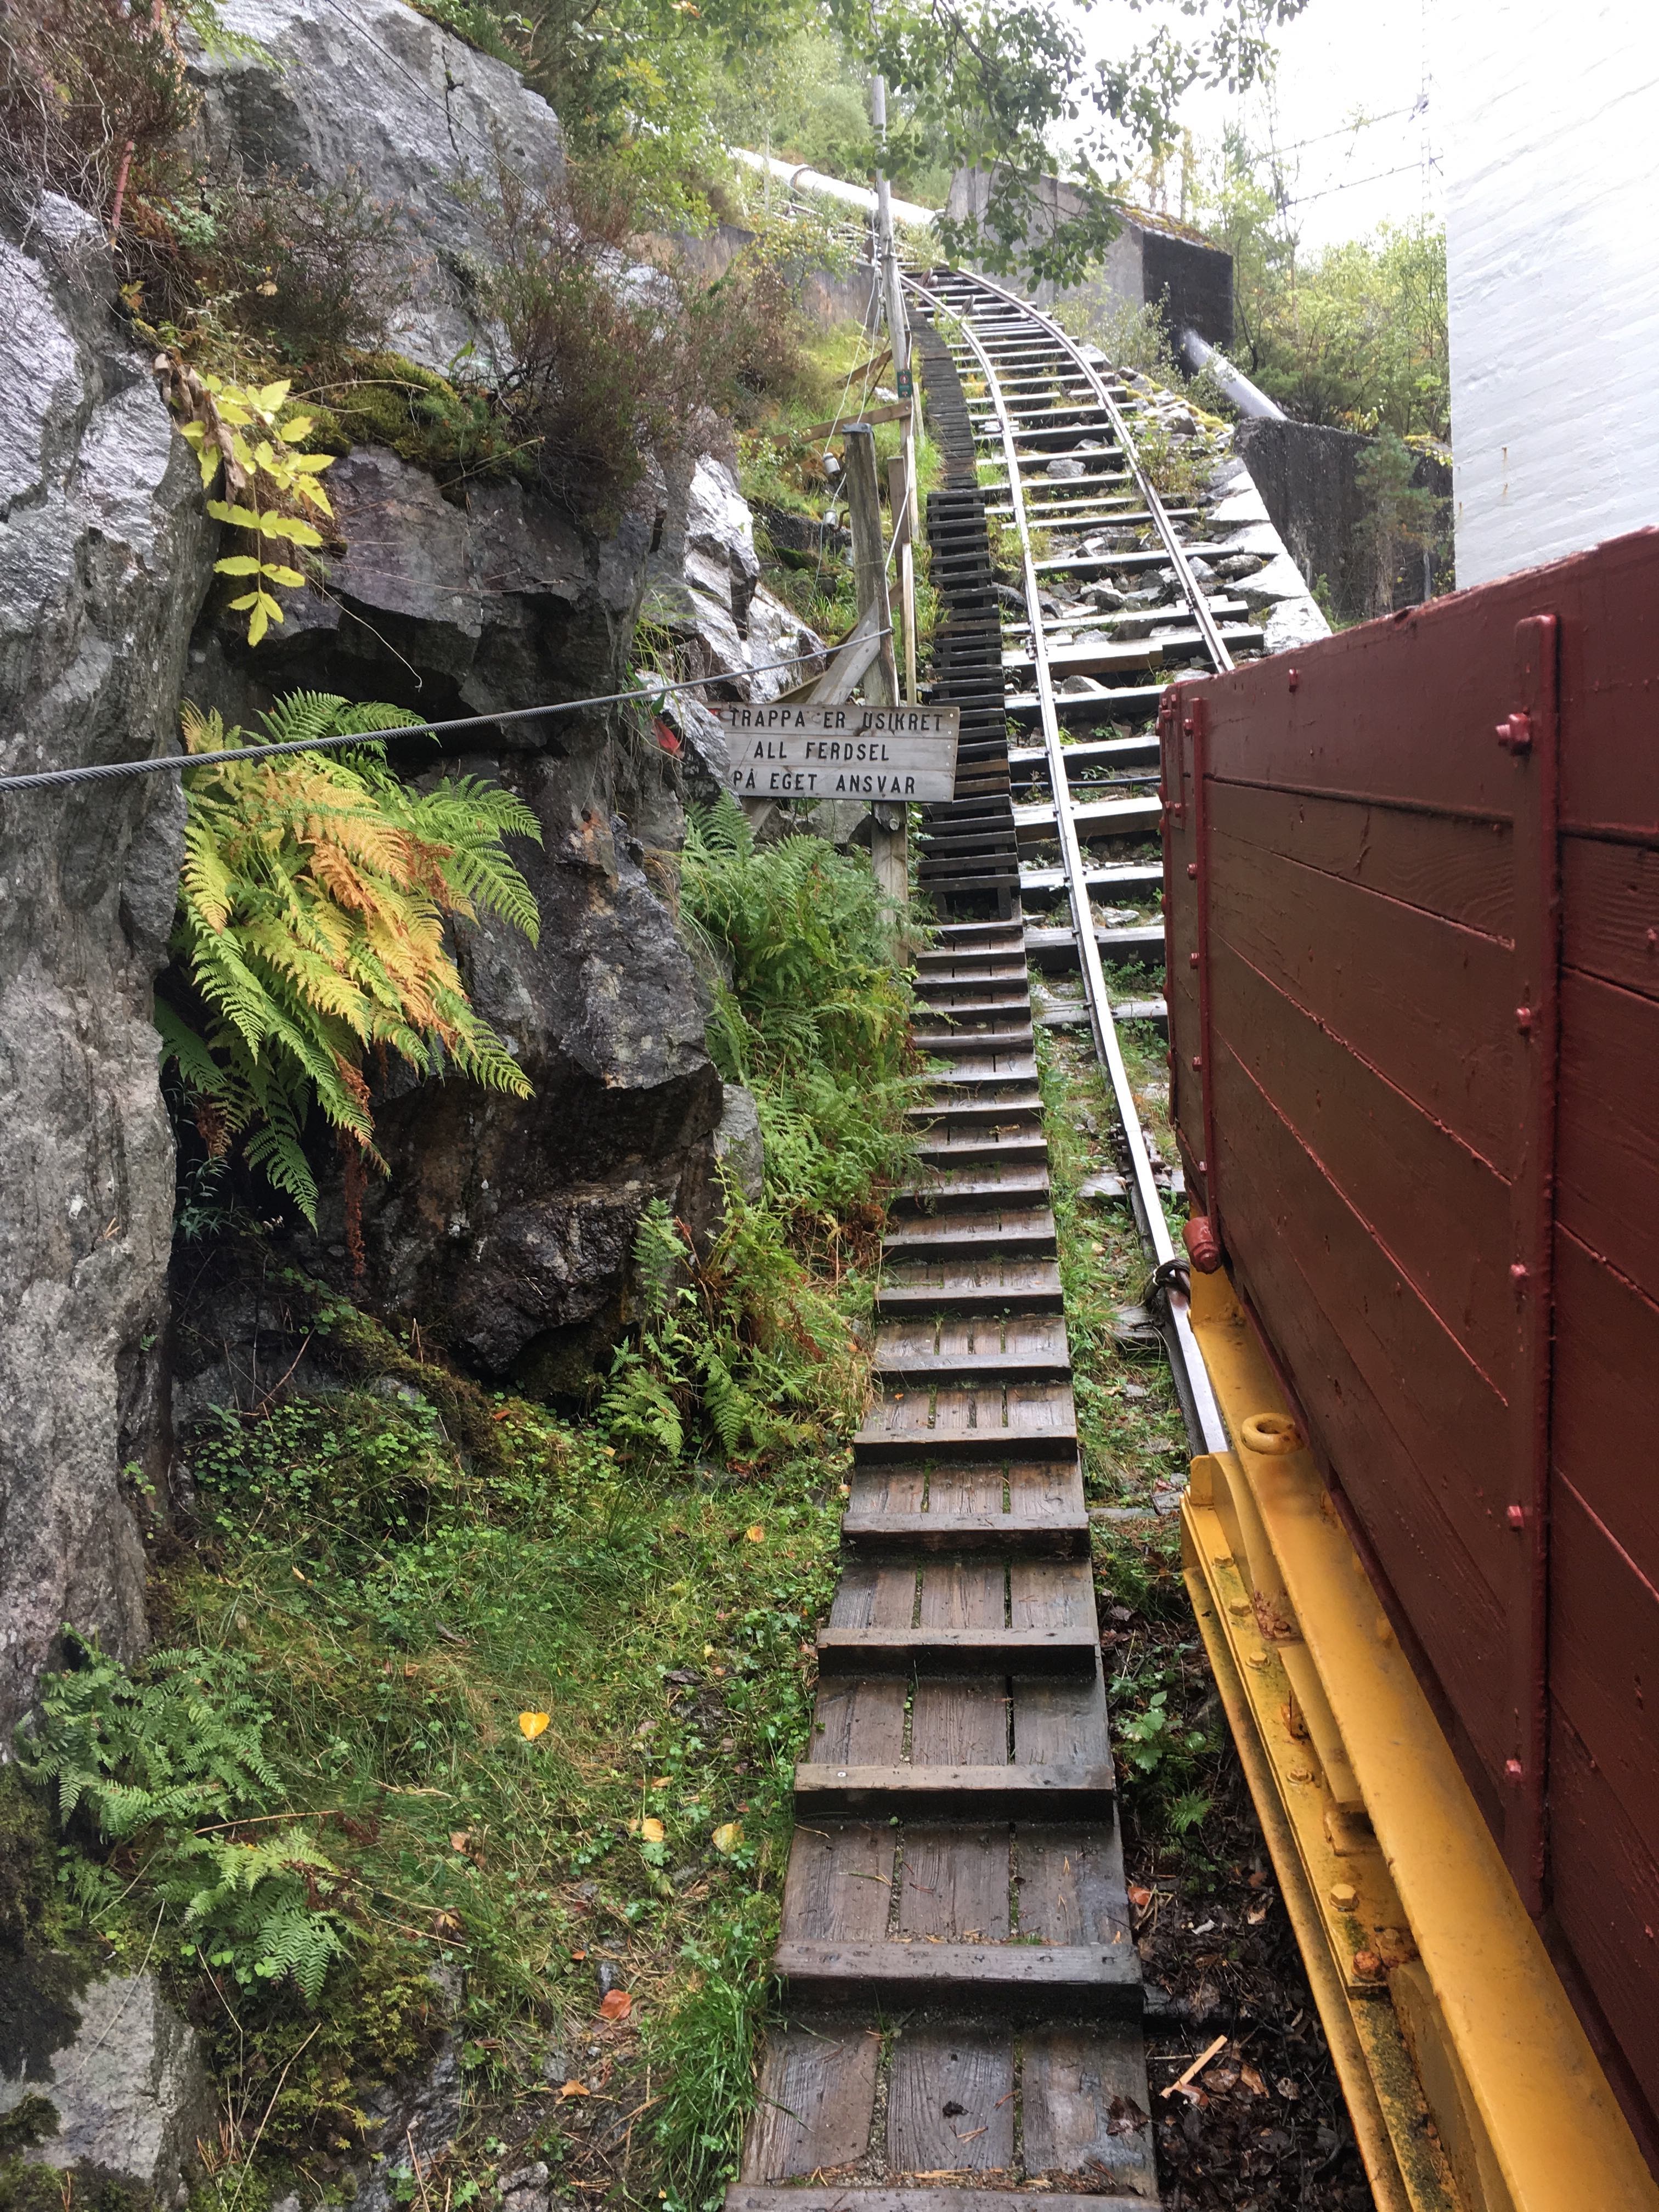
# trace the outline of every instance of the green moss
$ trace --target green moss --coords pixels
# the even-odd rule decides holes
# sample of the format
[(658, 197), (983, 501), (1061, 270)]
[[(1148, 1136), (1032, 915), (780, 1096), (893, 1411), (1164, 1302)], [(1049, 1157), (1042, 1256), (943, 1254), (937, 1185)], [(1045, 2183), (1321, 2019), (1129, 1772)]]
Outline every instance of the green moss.
[(534, 475), (537, 458), (536, 442), (520, 440), (492, 397), (480, 387), (453, 381), (389, 351), (350, 356), (348, 374), (313, 393), (296, 396), (293, 410), (312, 416), (314, 426), (305, 449), (344, 454), (358, 443), (380, 444), (448, 484), (471, 476)]
[(441, 2030), (443, 2005), (416, 1948), (382, 1931), (371, 1931), (349, 1965), (331, 1977), (325, 2005), (314, 2013), (291, 1994), (277, 1996), (262, 2011), (243, 2008), (236, 2019), (216, 2007), (206, 2031), (207, 2055), (222, 2092), (234, 2108), (265, 2113), (260, 2148), (274, 2161), (339, 2157), (360, 2151), (371, 2121), (364, 2102), (375, 2090), (410, 2074), (428, 2057)]
[(43, 2094), (30, 2093), (0, 2118), (0, 2159), (33, 2148), (58, 2131), (60, 2118), (57, 2108)]

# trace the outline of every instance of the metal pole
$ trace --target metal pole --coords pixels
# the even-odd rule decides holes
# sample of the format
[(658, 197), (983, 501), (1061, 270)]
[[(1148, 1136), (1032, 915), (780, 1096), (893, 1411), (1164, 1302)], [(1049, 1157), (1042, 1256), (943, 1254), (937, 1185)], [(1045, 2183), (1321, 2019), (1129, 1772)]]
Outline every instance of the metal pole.
[(904, 453), (888, 460), (889, 505), (894, 534), (899, 537), (898, 577), (903, 629), (905, 700), (913, 705), (918, 698), (918, 683), (912, 482), (914, 471), (914, 449), (908, 436)]
[[(861, 618), (873, 609), (880, 624), (890, 631), (890, 611), (873, 432), (869, 427), (849, 428), (843, 434), (844, 469), (858, 608)], [(872, 809), (872, 860), (878, 886), (897, 904), (908, 902), (908, 813), (903, 806), (878, 802)], [(864, 678), (866, 702), (881, 707), (900, 704), (890, 634), (882, 638), (881, 650)]]
[(877, 251), (898, 398), (910, 398), (913, 391), (909, 343), (902, 279), (895, 245), (890, 188), (884, 168), (886, 142), (886, 89), (884, 77), (874, 75), (871, 80), (872, 118), (883, 161), (876, 173), (877, 214)]

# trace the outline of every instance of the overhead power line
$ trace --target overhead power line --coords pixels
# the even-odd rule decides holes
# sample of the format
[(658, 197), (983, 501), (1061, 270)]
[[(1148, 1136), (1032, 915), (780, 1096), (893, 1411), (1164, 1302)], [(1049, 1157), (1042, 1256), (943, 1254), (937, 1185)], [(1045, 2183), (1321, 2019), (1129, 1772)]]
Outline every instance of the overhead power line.
[[(1283, 200), (1279, 204), (1282, 209), (1300, 205), (1337, 193), (1386, 179), (1410, 171), (1418, 171), (1424, 166), (1419, 161), (1413, 161), (1366, 177), (1347, 179), (1313, 192)], [(1439, 166), (1437, 159), (1431, 156), (1426, 167), (1436, 169)]]

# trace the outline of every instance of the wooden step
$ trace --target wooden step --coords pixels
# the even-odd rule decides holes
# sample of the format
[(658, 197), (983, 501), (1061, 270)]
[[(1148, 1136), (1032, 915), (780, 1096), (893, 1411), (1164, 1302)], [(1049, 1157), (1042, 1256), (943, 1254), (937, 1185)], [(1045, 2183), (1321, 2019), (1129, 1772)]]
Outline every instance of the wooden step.
[(854, 1461), (921, 1463), (933, 1460), (1075, 1459), (1077, 1452), (1075, 1408), (1069, 1381), (972, 1382), (884, 1389), (878, 1397), (854, 1439)]
[(1000, 1322), (889, 1322), (878, 1327), (872, 1369), (878, 1376), (924, 1378), (948, 1382), (994, 1370), (1000, 1380), (1066, 1379), (1072, 1370), (1065, 1323), (1050, 1317), (1015, 1316)]
[[(1074, 796), (1069, 813), (1080, 837), (1090, 838), (1121, 835), (1150, 836), (1160, 829), (1163, 801), (1156, 798), (1134, 798), (1098, 801), (1079, 801)], [(1056, 813), (1052, 801), (1017, 804), (1012, 809), (1020, 843), (1028, 845), (1057, 835)]]
[(956, 1817), (979, 1820), (1111, 1819), (1115, 1802), (1115, 1778), (1111, 1765), (923, 1765), (912, 1764), (848, 1766), (805, 1763), (796, 1766), (794, 1785), (798, 1813), (825, 1818), (864, 1814), (904, 1818)]
[(960, 1171), (954, 1174), (929, 1176), (896, 1193), (893, 1206), (905, 1208), (907, 1218), (918, 1211), (942, 1214), (962, 1208), (981, 1206), (988, 1201), (1006, 1206), (1025, 1206), (1048, 1204), (1051, 1192), (1046, 1166), (1034, 1161), (999, 1167), (998, 1170)]
[(925, 1552), (976, 1559), (994, 1558), (1014, 1560), (1081, 1560), (1089, 1557), (1091, 1525), (1085, 1508), (1068, 1513), (994, 1512), (963, 1513), (931, 1510), (906, 1514), (849, 1510), (842, 1518), (842, 1544), (854, 1555), (870, 1558)]
[(1056, 1261), (1048, 1257), (1000, 1257), (994, 1255), (947, 1264), (935, 1260), (884, 1268), (873, 1300), (878, 1315), (931, 1314), (1062, 1313), (1063, 1298)]
[(951, 1095), (942, 1085), (934, 1085), (934, 1100), (907, 1109), (907, 1119), (951, 1130), (975, 1125), (997, 1127), (1042, 1129), (1042, 1097), (1033, 1083), (991, 1095)]
[(1030, 1021), (1021, 1024), (994, 1029), (973, 1029), (937, 1028), (932, 1025), (914, 1028), (913, 1033), (918, 1049), (931, 1057), (977, 1054), (1032, 1051), (1034, 1040)]
[(951, 1260), (978, 1252), (1000, 1252), (1010, 1255), (1047, 1255), (1057, 1249), (1054, 1212), (1046, 1204), (966, 1209), (934, 1217), (908, 1217), (886, 1231), (882, 1246), (883, 1262), (925, 1258)]
[(924, 1139), (918, 1147), (918, 1157), (927, 1166), (941, 1170), (1005, 1161), (1047, 1164), (1047, 1145), (1039, 1127), (1024, 1125), (1006, 1128), (990, 1127), (978, 1133), (969, 1129), (949, 1137)]
[(785, 1939), (774, 1953), (773, 1970), (786, 1984), (791, 2002), (877, 2002), (890, 2005), (985, 2004), (1001, 2013), (1054, 2018), (1112, 2012), (1139, 2018), (1142, 2002), (1139, 1961), (1133, 1942), (1108, 1946), (910, 1942), (831, 1942)]
[(828, 1627), (819, 1630), (817, 1650), (820, 1675), (857, 1676), (896, 1675), (1085, 1678), (1098, 1667), (1098, 1632), (1092, 1620), (1078, 1625), (1030, 1627)]

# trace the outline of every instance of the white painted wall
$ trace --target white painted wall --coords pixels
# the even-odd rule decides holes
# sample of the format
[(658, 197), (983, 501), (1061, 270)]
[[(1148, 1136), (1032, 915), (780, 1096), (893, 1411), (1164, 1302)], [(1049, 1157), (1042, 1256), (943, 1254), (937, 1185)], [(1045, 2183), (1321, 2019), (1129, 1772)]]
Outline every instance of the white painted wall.
[(1436, 74), (1450, 106), (1445, 135), (1457, 584), (1462, 587), (1554, 558), (1659, 520), (1659, 3), (1642, 0), (1448, 0), (1450, 65)]

